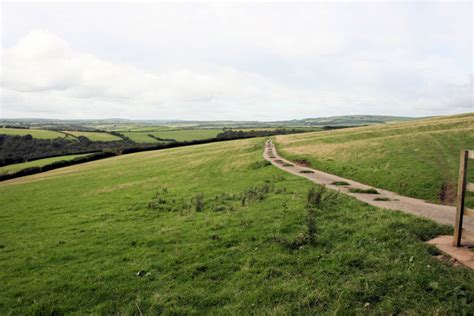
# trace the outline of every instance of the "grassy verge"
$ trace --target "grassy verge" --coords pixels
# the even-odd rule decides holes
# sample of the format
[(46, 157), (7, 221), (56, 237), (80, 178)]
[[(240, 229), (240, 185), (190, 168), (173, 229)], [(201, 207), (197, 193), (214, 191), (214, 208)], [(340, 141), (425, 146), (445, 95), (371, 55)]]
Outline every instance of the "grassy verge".
[[(449, 314), (474, 312), (474, 273), (461, 268), (453, 268), (435, 258), (438, 253), (423, 241), (439, 234), (448, 233), (449, 229), (427, 220), (396, 212), (375, 208), (343, 195), (330, 195), (315, 204), (309, 217), (307, 192), (314, 187), (310, 182), (288, 174), (262, 161), (263, 140), (254, 139), (202, 145), (126, 155), (65, 168), (0, 183), (0, 314), (67, 313), (90, 314), (220, 313), (241, 314), (335, 313), (366, 313)], [(294, 243), (308, 228), (312, 227), (314, 238), (310, 243)], [(280, 240), (290, 241), (300, 247), (290, 247)]]

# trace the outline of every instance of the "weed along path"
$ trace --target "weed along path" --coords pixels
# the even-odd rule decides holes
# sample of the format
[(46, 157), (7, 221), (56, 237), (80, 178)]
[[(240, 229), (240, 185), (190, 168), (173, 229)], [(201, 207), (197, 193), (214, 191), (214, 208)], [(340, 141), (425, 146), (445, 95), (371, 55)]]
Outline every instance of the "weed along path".
[[(307, 167), (297, 165), (279, 156), (273, 143), (269, 140), (265, 146), (263, 157), (275, 166), (287, 172), (307, 179), (317, 184), (324, 185), (329, 188), (351, 196), (368, 204), (387, 209), (397, 210), (431, 219), (439, 223), (454, 226), (456, 209), (454, 206), (440, 205), (427, 202), (423, 200), (403, 196), (393, 192), (373, 187), (354, 181)], [(474, 230), (474, 218), (464, 217), (463, 227), (469, 230)]]

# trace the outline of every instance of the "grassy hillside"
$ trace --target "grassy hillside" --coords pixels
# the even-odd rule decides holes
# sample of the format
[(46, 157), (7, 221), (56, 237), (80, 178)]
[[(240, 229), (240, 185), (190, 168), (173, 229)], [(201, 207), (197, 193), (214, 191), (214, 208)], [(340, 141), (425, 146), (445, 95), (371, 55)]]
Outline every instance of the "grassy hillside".
[(127, 129), (123, 128), (118, 130), (120, 133), (121, 129), (122, 131), (137, 132), (146, 132), (161, 131), (174, 130), (177, 128), (173, 127), (160, 126), (148, 125), (138, 125), (137, 123), (137, 125), (130, 127)]
[(64, 131), (67, 133), (72, 135), (76, 137), (81, 136), (83, 136), (87, 138), (92, 141), (116, 141), (121, 140), (121, 138), (117, 136), (108, 133), (102, 132), (97, 132), (77, 131)]
[(28, 129), (6, 128), (0, 128), (0, 134), (13, 135), (17, 135), (21, 136), (28, 135), (28, 134), (35, 138), (42, 139), (51, 139), (63, 137), (68, 137), (64, 133), (53, 131), (48, 130)]
[(380, 124), (400, 122), (413, 120), (415, 118), (409, 117), (390, 116), (372, 115), (347, 115), (345, 116), (339, 116), (316, 118), (310, 118), (301, 120), (297, 120), (297, 122), (302, 123), (306, 125), (319, 126), (352, 126), (367, 125)]
[[(369, 313), (448, 314), (474, 313), (474, 273), (461, 268), (453, 268), (433, 257), (437, 252), (422, 241), (450, 230), (432, 222), (400, 213), (374, 208), (347, 197), (325, 195), (322, 203), (308, 212), (305, 208), (310, 182), (284, 173), (262, 161), (263, 139), (252, 139), (133, 154), (78, 165), (0, 183), (0, 314), (66, 313), (93, 314), (219, 313), (232, 314), (342, 313), (347, 312)], [(316, 242), (307, 243), (308, 220), (316, 222)]]
[(171, 130), (164, 128), (153, 130), (149, 130), (148, 131), (146, 127), (142, 127), (130, 132), (120, 132), (125, 136), (138, 143), (157, 143), (157, 140), (149, 136), (150, 134), (156, 137), (164, 139), (173, 139), (179, 142), (214, 138), (218, 134), (222, 132), (222, 129), (191, 129), (175, 130)]
[[(461, 148), (474, 149), (474, 114), (421, 120), (404, 123), (339, 130), (327, 132), (280, 136), (275, 137), (282, 155), (293, 160), (307, 160), (315, 168), (360, 181), (368, 184), (387, 189), (406, 195), (442, 203), (452, 203), (455, 197), (459, 163), (459, 153)], [(469, 172), (471, 181), (474, 181), (474, 161)]]
[(0, 167), (0, 174), (10, 174), (27, 168), (36, 167), (41, 167), (57, 161), (67, 161), (72, 160), (79, 157), (84, 157), (90, 154), (79, 154), (77, 155), (71, 155), (55, 157), (40, 159), (32, 161), (21, 163), (14, 164)]
[(158, 141), (157, 140), (149, 136), (150, 132), (122, 132), (120, 133), (129, 138), (133, 141), (137, 143), (155, 143)]

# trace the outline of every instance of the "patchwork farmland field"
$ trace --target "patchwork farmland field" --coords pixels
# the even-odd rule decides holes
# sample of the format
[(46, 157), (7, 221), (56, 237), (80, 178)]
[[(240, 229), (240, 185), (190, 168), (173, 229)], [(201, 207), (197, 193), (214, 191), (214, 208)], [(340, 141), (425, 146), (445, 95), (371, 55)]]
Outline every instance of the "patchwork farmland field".
[[(310, 133), (280, 136), (275, 137), (280, 152), (286, 159), (306, 161), (314, 168), (406, 195), (440, 203), (452, 204), (455, 198), (459, 163), (459, 153), (461, 148), (474, 149), (474, 113), (456, 116), (420, 120), (404, 123), (338, 130), (321, 133)], [(471, 163), (469, 173), (470, 181), (474, 181), (474, 164)], [(470, 194), (468, 203), (473, 204), (474, 200)]]
[(122, 132), (120, 133), (127, 137), (133, 141), (137, 143), (157, 143), (157, 140), (149, 136), (150, 132)]
[(90, 154), (80, 154), (76, 155), (71, 155), (55, 157), (48, 158), (42, 159), (21, 163), (13, 164), (1, 167), (0, 168), (0, 174), (10, 174), (27, 168), (36, 167), (40, 167), (59, 161), (67, 161), (75, 159), (75, 158), (88, 156)]
[(174, 127), (162, 126), (145, 126), (137, 125), (135, 126), (126, 128), (117, 129), (117, 131), (125, 131), (134, 132), (149, 132), (162, 131), (174, 130), (178, 129)]
[[(131, 154), (64, 168), (0, 183), (0, 314), (118, 314), (151, 314), (228, 313), (232, 314), (345, 313), (469, 314), (474, 312), (474, 273), (435, 259), (438, 251), (422, 242), (440, 234), (450, 233), (450, 229), (420, 218), (372, 207), (345, 196), (325, 194), (314, 215), (306, 210), (307, 191), (315, 186), (303, 179), (284, 173), (262, 161), (263, 139), (250, 139)], [(309, 217), (316, 222), (315, 243), (305, 243)]]
[(87, 138), (92, 141), (117, 141), (121, 140), (121, 138), (117, 136), (108, 133), (102, 132), (97, 132), (77, 131), (66, 131), (64, 132), (72, 135), (76, 137), (83, 136)]
[(156, 137), (163, 139), (172, 139), (178, 141), (188, 141), (206, 139), (214, 138), (223, 130), (219, 129), (184, 129), (182, 130), (171, 130), (149, 131), (143, 131), (121, 132), (124, 136), (129, 138), (133, 141), (139, 143), (155, 143), (160, 142), (155, 139), (149, 136), (150, 134)]
[(62, 138), (67, 137), (69, 136), (65, 134), (60, 132), (47, 130), (31, 129), (8, 128), (0, 128), (0, 136), (1, 134), (10, 135), (17, 135), (21, 136), (30, 135), (35, 138), (42, 139), (47, 139)]

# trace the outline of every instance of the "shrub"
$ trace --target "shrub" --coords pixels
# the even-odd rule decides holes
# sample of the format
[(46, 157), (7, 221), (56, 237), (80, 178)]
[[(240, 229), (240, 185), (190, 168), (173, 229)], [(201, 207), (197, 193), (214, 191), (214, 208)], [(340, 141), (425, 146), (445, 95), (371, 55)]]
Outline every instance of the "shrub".
[(320, 206), (325, 190), (325, 186), (321, 186), (319, 187), (313, 187), (308, 191), (307, 198), (307, 202), (306, 207), (316, 207), (316, 208)]
[(391, 201), (389, 198), (385, 197), (378, 197), (373, 200), (375, 201)]
[[(316, 221), (318, 209), (323, 209), (331, 205), (334, 200), (335, 195), (327, 192), (324, 186), (312, 187), (308, 192), (307, 196), (305, 226), (305, 231), (292, 240), (281, 238), (274, 238), (277, 242), (292, 250), (299, 249), (306, 245), (314, 246), (317, 242), (316, 233), (317, 235), (317, 228)], [(284, 209), (287, 209), (287, 205), (285, 200)]]
[(204, 210), (204, 197), (203, 193), (197, 193), (193, 199), (194, 207), (196, 212), (200, 212)]
[(290, 240), (283, 238), (274, 238), (275, 241), (292, 250), (296, 250), (301, 248), (306, 245), (310, 245), (312, 246), (316, 245), (316, 212), (314, 208), (307, 209), (306, 224), (306, 231), (300, 234), (296, 237), (294, 239)]
[(306, 208), (307, 212), (306, 219), (306, 229), (307, 229), (306, 233), (307, 243), (311, 245), (317, 244), (316, 243), (316, 209), (315, 207), (308, 204)]
[(307, 198), (307, 206), (312, 205), (316, 208), (323, 210), (327, 209), (333, 206), (335, 202), (335, 198), (339, 193), (335, 191), (328, 191), (324, 185), (322, 186), (314, 187), (309, 190)]
[(256, 201), (260, 201), (264, 199), (267, 194), (273, 191), (274, 187), (273, 183), (269, 183), (267, 182), (262, 185), (258, 186), (254, 186), (246, 188), (241, 194), (240, 199), (242, 207), (243, 206), (247, 205), (252, 202)]
[[(156, 192), (154, 197), (148, 204), (148, 208), (151, 209), (161, 211), (179, 211), (183, 209), (183, 204), (181, 203), (177, 203), (177, 202), (174, 198), (172, 199), (170, 198), (170, 194), (168, 194), (168, 190), (165, 186), (158, 191)], [(186, 208), (185, 205), (184, 208)]]

